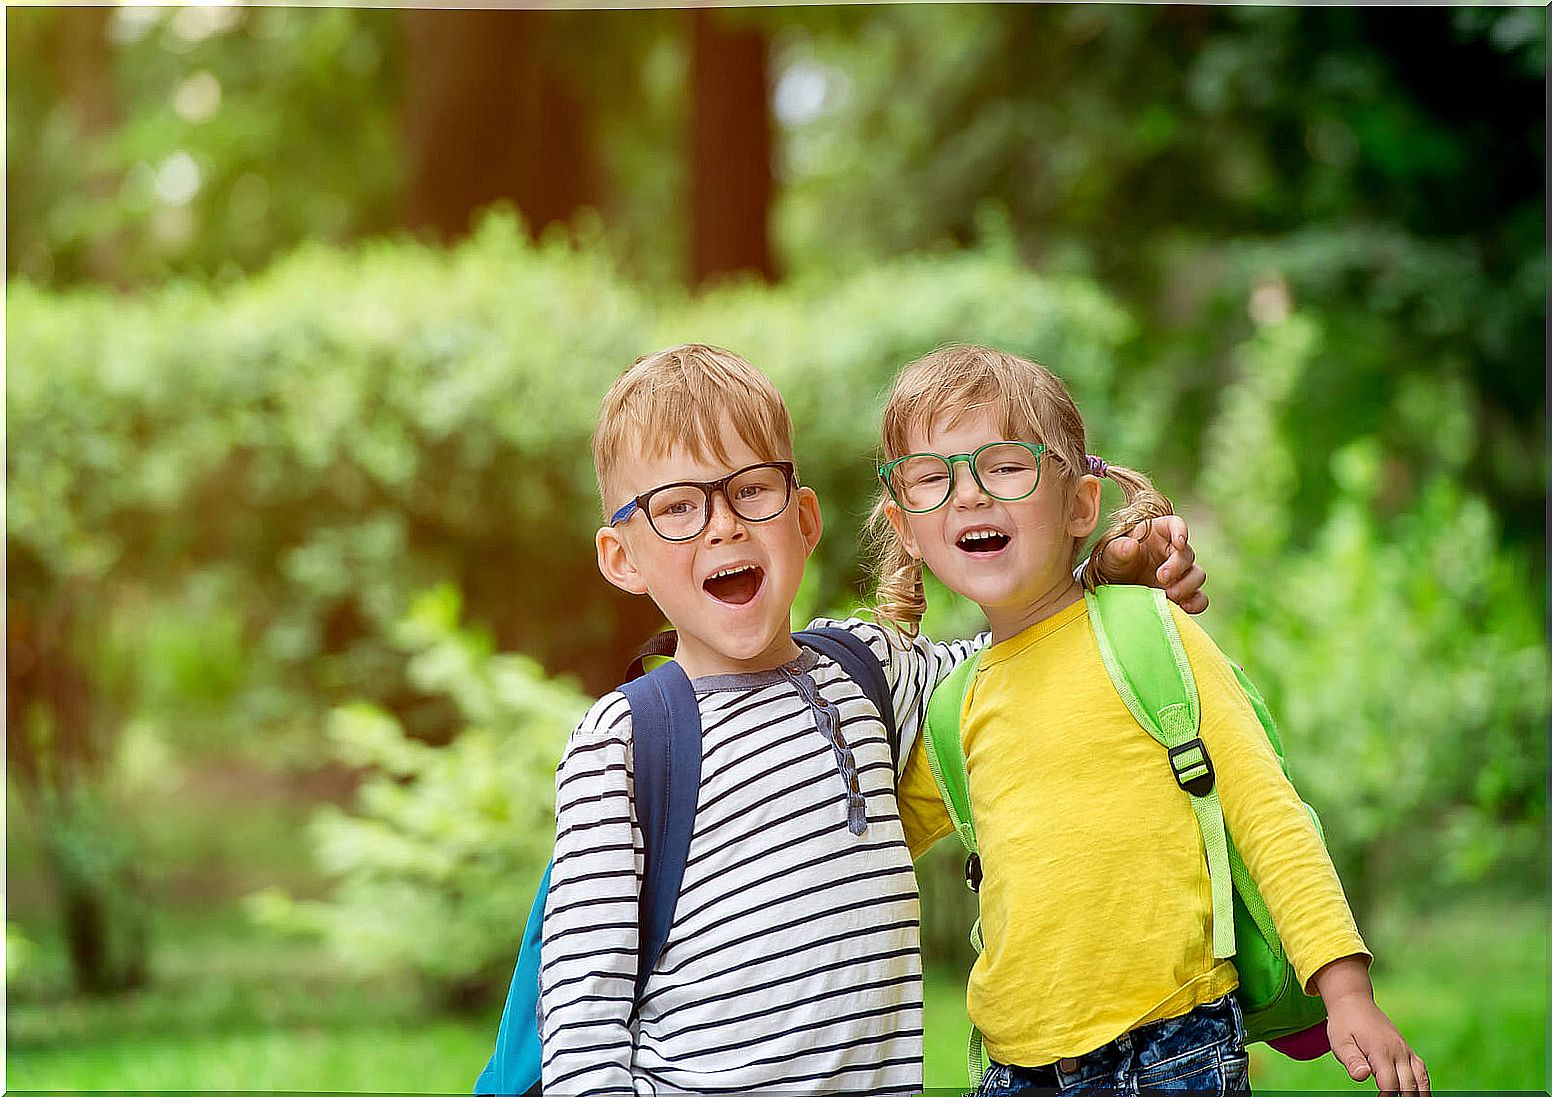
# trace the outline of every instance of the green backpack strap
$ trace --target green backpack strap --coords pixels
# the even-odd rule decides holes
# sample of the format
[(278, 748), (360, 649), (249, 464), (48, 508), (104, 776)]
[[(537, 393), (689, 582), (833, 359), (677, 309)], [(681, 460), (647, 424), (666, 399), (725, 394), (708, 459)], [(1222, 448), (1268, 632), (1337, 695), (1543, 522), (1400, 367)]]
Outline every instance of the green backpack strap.
[(1199, 735), (1200, 713), (1196, 683), (1163, 591), (1143, 587), (1104, 585), (1085, 595), (1101, 657), (1116, 690), (1137, 722), (1166, 749), (1176, 780), (1189, 795), (1204, 843), (1212, 898), (1213, 956), (1222, 959), (1235, 955), (1232, 872), (1229, 846), (1211, 758)]
[[(977, 670), (980, 654), (978, 650), (933, 689), (929, 698), (923, 737), (929, 766), (943, 803), (966, 854), (966, 883), (973, 890), (979, 891), (981, 879), (980, 857), (968, 787), (968, 779), (961, 735), (961, 720), (965, 696)], [(978, 1087), (985, 1073), (986, 1065), (982, 1034), (972, 1025), (967, 1052), (967, 1066), (972, 1086)], [(978, 955), (984, 946), (978, 917), (969, 936)]]
[(961, 716), (965, 697), (978, 665), (980, 652), (976, 652), (934, 688), (929, 697), (924, 735), (928, 764), (945, 807), (961, 843), (970, 857), (978, 861), (979, 853), (969, 795), (966, 765), (961, 737)]

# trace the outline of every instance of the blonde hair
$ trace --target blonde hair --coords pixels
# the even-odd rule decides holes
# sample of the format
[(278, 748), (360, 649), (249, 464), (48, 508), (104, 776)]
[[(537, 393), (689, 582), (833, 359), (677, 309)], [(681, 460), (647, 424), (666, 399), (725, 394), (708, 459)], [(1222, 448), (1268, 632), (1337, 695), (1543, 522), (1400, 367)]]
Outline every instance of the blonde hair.
[(722, 430), (724, 413), (739, 436), (765, 461), (793, 460), (792, 423), (783, 399), (765, 375), (741, 357), (721, 348), (699, 344), (684, 344), (641, 357), (614, 382), (602, 402), (591, 445), (604, 515), (610, 512), (610, 494), (619, 465), (635, 457), (658, 458), (679, 447), (698, 457), (729, 461)]
[[(901, 369), (889, 391), (881, 427), (884, 462), (906, 455), (911, 435), (924, 435), (945, 415), (950, 426), (966, 415), (991, 408), (1006, 438), (1041, 442), (1047, 447), (1047, 475), (1054, 473), (1070, 486), (1089, 471), (1084, 423), (1064, 383), (1038, 363), (985, 346), (951, 345), (936, 350)], [(890, 495), (882, 485), (868, 523), (876, 574), (876, 615), (907, 636), (915, 636), (926, 607), (921, 561), (910, 556), (887, 517)], [(1143, 473), (1111, 464), (1102, 472), (1122, 490), (1124, 505), (1112, 514), (1107, 528), (1094, 544), (1083, 573), (1088, 590), (1112, 578), (1102, 569), (1103, 552), (1113, 540), (1128, 533), (1135, 524), (1174, 513), (1170, 501), (1157, 491)]]

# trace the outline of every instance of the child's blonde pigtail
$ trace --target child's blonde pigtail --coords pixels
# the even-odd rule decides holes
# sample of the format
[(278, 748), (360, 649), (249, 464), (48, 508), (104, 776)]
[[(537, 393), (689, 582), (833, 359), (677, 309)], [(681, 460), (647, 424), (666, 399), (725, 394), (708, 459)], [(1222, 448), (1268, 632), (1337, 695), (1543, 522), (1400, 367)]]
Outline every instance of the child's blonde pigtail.
[(900, 537), (886, 515), (887, 498), (881, 498), (875, 506), (868, 522), (871, 556), (875, 563), (876, 579), (876, 599), (874, 610), (877, 619), (907, 638), (915, 638), (919, 633), (921, 620), (927, 610), (921, 561), (908, 553)]
[(1096, 458), (1089, 458), (1091, 472), (1116, 483), (1123, 495), (1124, 505), (1111, 514), (1108, 526), (1094, 544), (1083, 570), (1083, 579), (1086, 589), (1091, 590), (1104, 583), (1117, 581), (1120, 577), (1106, 571), (1103, 565), (1104, 554), (1109, 545), (1118, 538), (1130, 535), (1134, 526), (1175, 513), (1170, 500), (1157, 490), (1146, 475), (1131, 469), (1105, 463)]

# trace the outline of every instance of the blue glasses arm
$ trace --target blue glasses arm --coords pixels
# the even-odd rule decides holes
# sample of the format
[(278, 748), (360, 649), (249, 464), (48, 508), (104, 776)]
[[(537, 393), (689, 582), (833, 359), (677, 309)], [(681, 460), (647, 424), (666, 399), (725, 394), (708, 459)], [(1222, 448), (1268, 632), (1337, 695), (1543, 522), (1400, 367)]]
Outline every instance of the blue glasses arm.
[(627, 520), (635, 513), (638, 508), (638, 504), (636, 500), (631, 500), (614, 513), (610, 518), (608, 523), (611, 527)]

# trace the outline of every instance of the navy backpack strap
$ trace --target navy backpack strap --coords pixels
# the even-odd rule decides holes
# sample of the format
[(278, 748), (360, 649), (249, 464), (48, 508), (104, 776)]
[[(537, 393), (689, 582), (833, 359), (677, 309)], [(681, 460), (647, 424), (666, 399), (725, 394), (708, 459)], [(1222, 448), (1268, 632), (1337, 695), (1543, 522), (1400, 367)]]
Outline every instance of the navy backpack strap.
[(899, 737), (895, 721), (892, 697), (883, 668), (873, 651), (863, 639), (846, 629), (834, 626), (826, 626), (795, 633), (793, 638), (834, 660), (862, 690), (878, 710), (885, 729), (892, 756), (899, 763)]
[(635, 806), (644, 841), (644, 871), (640, 897), (638, 966), (635, 989), (638, 1003), (648, 978), (666, 944), (682, 882), (694, 823), (701, 770), (702, 748), (700, 716), (693, 688), (679, 664), (670, 662), (619, 687), (630, 703), (633, 750)]

